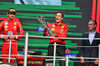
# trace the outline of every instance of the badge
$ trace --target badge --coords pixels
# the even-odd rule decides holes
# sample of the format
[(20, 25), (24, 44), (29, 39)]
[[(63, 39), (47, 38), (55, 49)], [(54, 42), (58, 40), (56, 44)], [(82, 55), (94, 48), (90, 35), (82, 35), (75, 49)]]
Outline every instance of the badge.
[(14, 26), (13, 29), (16, 30), (16, 26)]
[(3, 27), (5, 28), (9, 27), (7, 26), (7, 25)]
[(5, 25), (8, 25), (8, 22), (5, 22)]
[(61, 27), (64, 28), (64, 26)]
[(13, 35), (13, 33), (14, 32), (10, 31), (9, 30), (8, 35)]
[(6, 31), (9, 29), (4, 29)]
[(16, 23), (13, 24), (16, 25)]
[(55, 25), (52, 25), (52, 27), (55, 27)]
[(63, 30), (64, 29), (60, 30), (63, 31)]
[(44, 31), (43, 27), (41, 26), (39, 26), (38, 28), (38, 32), (39, 30), (40, 32)]
[(56, 29), (52, 28), (50, 29), (53, 31)]

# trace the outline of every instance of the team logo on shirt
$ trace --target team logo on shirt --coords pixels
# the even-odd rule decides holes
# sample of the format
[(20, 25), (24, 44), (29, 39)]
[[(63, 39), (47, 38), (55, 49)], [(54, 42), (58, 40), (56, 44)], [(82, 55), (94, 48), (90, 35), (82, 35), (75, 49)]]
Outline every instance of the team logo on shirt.
[(7, 26), (7, 25), (3, 27), (5, 28), (9, 27)]
[(8, 25), (8, 22), (5, 22), (5, 25)]
[(52, 27), (55, 27), (55, 25), (52, 25)]
[(4, 29), (6, 31), (9, 29)]
[(13, 29), (16, 30), (16, 26), (14, 26)]
[(63, 29), (60, 30), (63, 31)]
[(64, 26), (61, 27), (64, 28)]
[(16, 23), (13, 24), (16, 25)]
[(56, 29), (52, 28), (50, 29), (53, 31)]

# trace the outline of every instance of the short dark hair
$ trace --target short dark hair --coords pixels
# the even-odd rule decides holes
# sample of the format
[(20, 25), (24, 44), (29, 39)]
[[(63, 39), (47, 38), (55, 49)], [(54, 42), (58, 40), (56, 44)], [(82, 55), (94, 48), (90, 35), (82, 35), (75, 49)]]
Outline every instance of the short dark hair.
[(16, 10), (14, 8), (10, 8), (8, 11), (8, 15), (9, 13), (12, 14), (16, 14)]
[(96, 26), (97, 24), (96, 20), (90, 20), (88, 21), (93, 21)]
[(65, 15), (61, 12), (58, 12), (56, 13), (61, 13), (62, 15), (63, 18), (64, 16)]

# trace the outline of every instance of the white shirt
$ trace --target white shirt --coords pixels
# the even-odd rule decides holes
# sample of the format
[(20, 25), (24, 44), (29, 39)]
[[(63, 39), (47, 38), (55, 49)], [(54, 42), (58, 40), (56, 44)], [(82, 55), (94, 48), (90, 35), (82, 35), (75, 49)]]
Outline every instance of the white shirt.
[(96, 33), (96, 31), (92, 32), (94, 33), (89, 32), (89, 38), (90, 46), (92, 44), (94, 37)]

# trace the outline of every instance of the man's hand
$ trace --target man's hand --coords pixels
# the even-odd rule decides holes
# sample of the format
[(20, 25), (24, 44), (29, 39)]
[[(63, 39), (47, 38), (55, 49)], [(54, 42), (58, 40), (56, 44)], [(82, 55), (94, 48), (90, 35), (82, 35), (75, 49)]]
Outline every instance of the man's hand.
[(84, 63), (84, 58), (81, 58), (81, 63)]
[(58, 37), (58, 35), (54, 34), (54, 37)]
[(96, 59), (94, 63), (97, 65), (98, 63), (98, 59)]
[(58, 35), (54, 34), (54, 36), (49, 36), (52, 37), (58, 37)]
[(7, 40), (8, 38), (7, 34), (6, 36), (5, 34), (3, 37), (4, 40)]
[(15, 36), (14, 35), (10, 35), (9, 38), (10, 40), (11, 38), (11, 40), (15, 38)]
[(43, 26), (43, 29), (46, 30), (47, 30), (47, 28), (44, 24)]

